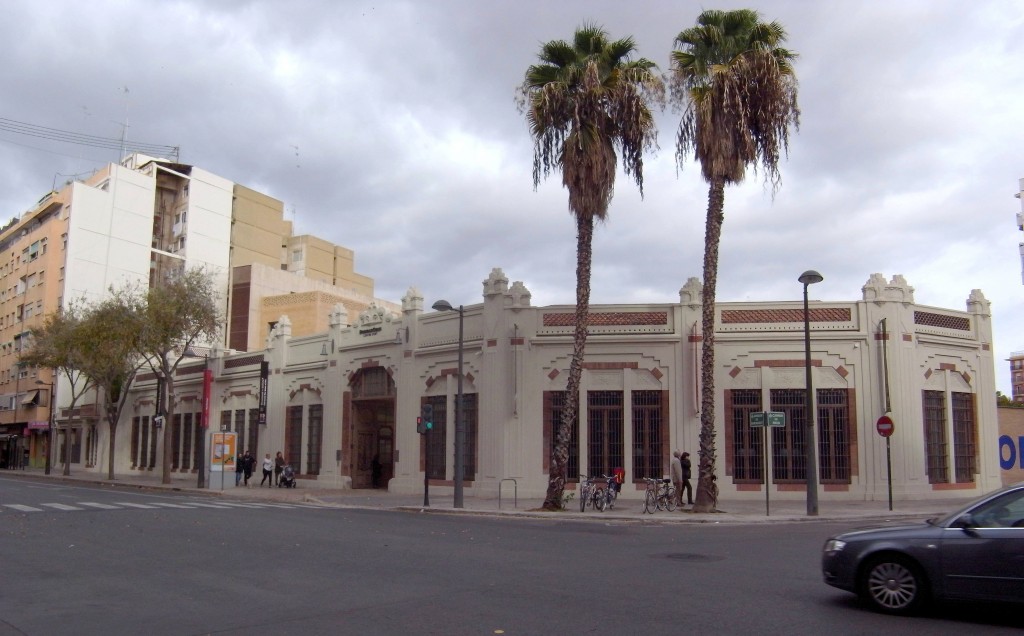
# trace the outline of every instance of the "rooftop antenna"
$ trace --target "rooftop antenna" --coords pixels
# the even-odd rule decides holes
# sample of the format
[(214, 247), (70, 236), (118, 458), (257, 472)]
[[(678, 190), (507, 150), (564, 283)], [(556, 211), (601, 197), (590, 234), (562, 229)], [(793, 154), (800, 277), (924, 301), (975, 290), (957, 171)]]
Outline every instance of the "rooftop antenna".
[(128, 126), (128, 117), (129, 101), (128, 97), (129, 93), (129, 88), (125, 85), (121, 90), (123, 91), (125, 102), (125, 108), (124, 123), (122, 124), (122, 128), (120, 148), (120, 155), (115, 162), (119, 163), (124, 159), (126, 146), (126, 134)]

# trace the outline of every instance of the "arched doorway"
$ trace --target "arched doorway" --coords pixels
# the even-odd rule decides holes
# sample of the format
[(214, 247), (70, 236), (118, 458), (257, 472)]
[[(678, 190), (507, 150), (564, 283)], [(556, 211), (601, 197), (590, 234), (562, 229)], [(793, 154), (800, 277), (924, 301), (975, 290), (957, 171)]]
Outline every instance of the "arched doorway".
[(392, 377), (384, 367), (369, 367), (359, 371), (354, 375), (350, 384), (352, 395), (353, 435), (355, 446), (350, 468), (353, 488), (386, 488), (394, 473), (395, 388)]

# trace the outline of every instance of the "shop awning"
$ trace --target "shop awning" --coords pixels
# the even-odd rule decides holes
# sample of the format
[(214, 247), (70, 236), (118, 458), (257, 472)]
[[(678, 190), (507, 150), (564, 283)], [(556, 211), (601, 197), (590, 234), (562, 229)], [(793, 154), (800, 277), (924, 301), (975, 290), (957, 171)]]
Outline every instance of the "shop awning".
[(39, 401), (39, 390), (31, 390), (26, 393), (22, 400), (21, 405), (38, 405)]

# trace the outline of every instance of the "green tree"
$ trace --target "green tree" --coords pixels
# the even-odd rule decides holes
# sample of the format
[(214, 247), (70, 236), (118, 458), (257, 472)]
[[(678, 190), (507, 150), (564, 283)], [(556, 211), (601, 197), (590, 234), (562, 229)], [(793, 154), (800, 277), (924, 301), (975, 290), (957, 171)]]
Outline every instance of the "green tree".
[(162, 483), (170, 484), (172, 450), (171, 429), (176, 402), (175, 387), (175, 372), (182, 360), (190, 355), (189, 350), (194, 345), (210, 343), (217, 338), (222, 320), (212, 274), (204, 269), (192, 268), (171, 276), (146, 292), (142, 308), (138, 350), (164, 387), (162, 404), (157, 404), (157, 410), (164, 416), (163, 435)]
[(145, 363), (144, 358), (138, 353), (142, 308), (138, 302), (139, 295), (131, 285), (120, 289), (111, 288), (110, 295), (96, 305), (88, 308), (79, 327), (82, 331), (81, 340), (84, 344), (82, 368), (83, 373), (90, 378), (101, 394), (109, 430), (108, 453), (108, 479), (114, 480), (114, 463), (117, 426), (136, 373)]
[[(42, 325), (31, 330), (32, 346), (19, 357), (20, 364), (52, 368), (57, 374), (67, 378), (71, 394), (69, 413), (73, 414), (79, 399), (94, 386), (93, 380), (83, 371), (91, 345), (86, 330), (82, 328), (84, 309), (83, 303), (70, 303), (68, 307), (47, 315)], [(65, 423), (64, 451), (62, 459), (64, 463), (63, 474), (70, 475), (72, 418), (70, 414)], [(55, 409), (56, 405), (51, 394), (50, 408)], [(54, 378), (55, 384), (60, 378)]]
[(571, 428), (578, 415), (579, 390), (588, 324), (594, 221), (606, 219), (615, 184), (617, 152), (621, 152), (625, 174), (632, 176), (643, 195), (643, 152), (656, 147), (656, 129), (650, 107), (651, 101), (663, 102), (665, 89), (654, 63), (644, 58), (633, 59), (636, 48), (632, 38), (610, 41), (604, 28), (586, 24), (576, 30), (572, 42), (557, 40), (544, 43), (538, 55), (540, 63), (529, 66), (518, 92), (520, 111), (525, 113), (534, 142), (533, 180), (535, 188), (554, 171), (561, 170), (563, 186), (568, 190), (570, 214), (575, 218), (577, 229), (576, 300), (574, 346), (567, 383), (567, 397), (561, 419), (555, 431), (545, 510), (561, 509)]
[(704, 180), (709, 184), (703, 267), (702, 347), (701, 368), (701, 427), (699, 437), (699, 473), (695, 512), (709, 512), (717, 506), (714, 394), (714, 325), (719, 246), (724, 215), (724, 185), (742, 182), (747, 166), (760, 167), (775, 191), (781, 181), (778, 166), (781, 152), (787, 151), (790, 125), (798, 128), (797, 81), (792, 63), (798, 55), (780, 46), (786, 39), (785, 29), (777, 22), (762, 22), (757, 12), (747, 9), (730, 11), (709, 10), (701, 13), (695, 26), (678, 33), (671, 57), (670, 84), (671, 101), (684, 109), (677, 135), (676, 158), (681, 167), (691, 155), (700, 163)]

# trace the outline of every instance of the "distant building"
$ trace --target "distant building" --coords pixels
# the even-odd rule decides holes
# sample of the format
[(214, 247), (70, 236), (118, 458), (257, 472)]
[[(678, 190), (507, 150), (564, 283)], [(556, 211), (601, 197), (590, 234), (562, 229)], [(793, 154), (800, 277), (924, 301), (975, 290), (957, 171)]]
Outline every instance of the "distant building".
[(1024, 402), (1024, 351), (1017, 351), (1011, 353), (1008, 360), (1011, 380), (1012, 393), (1011, 398), (1013, 402)]
[[(373, 280), (354, 271), (354, 252), (313, 236), (292, 236), (292, 223), (284, 219), (282, 202), (195, 166), (133, 153), (118, 164), (109, 164), (82, 181), (74, 181), (44, 196), (30, 209), (0, 229), (0, 465), (9, 464), (29, 450), (29, 463), (40, 466), (45, 461), (54, 378), (50, 370), (29, 368), (18, 362), (31, 328), (41, 325), (45, 315), (78, 301), (93, 302), (102, 298), (110, 288), (133, 282), (150, 286), (169, 273), (200, 266), (212, 271), (226, 311), (222, 342), (207, 344), (235, 350), (263, 349), (270, 327), (264, 315), (264, 303), (286, 295), (286, 308), (297, 316), (326, 315), (322, 308), (340, 302), (354, 312), (373, 305), (398, 306), (373, 299)], [(72, 422), (72, 464), (97, 465), (100, 411), (91, 392), (77, 405)], [(325, 320), (297, 323), (296, 334), (315, 333), (326, 328)], [(57, 401), (68, 394), (56, 380)], [(321, 297), (295, 296), (295, 292), (317, 292)], [(71, 414), (60, 413), (55, 421)], [(299, 298), (310, 304), (302, 308)]]
[[(1021, 207), (1022, 211), (1017, 213), (1016, 216), (1017, 225), (1019, 230), (1024, 231), (1024, 195), (1024, 178), (1019, 179), (1019, 191), (1015, 195), (1021, 202)], [(1022, 282), (1024, 282), (1024, 241), (1019, 244), (1019, 249), (1022, 265)]]

